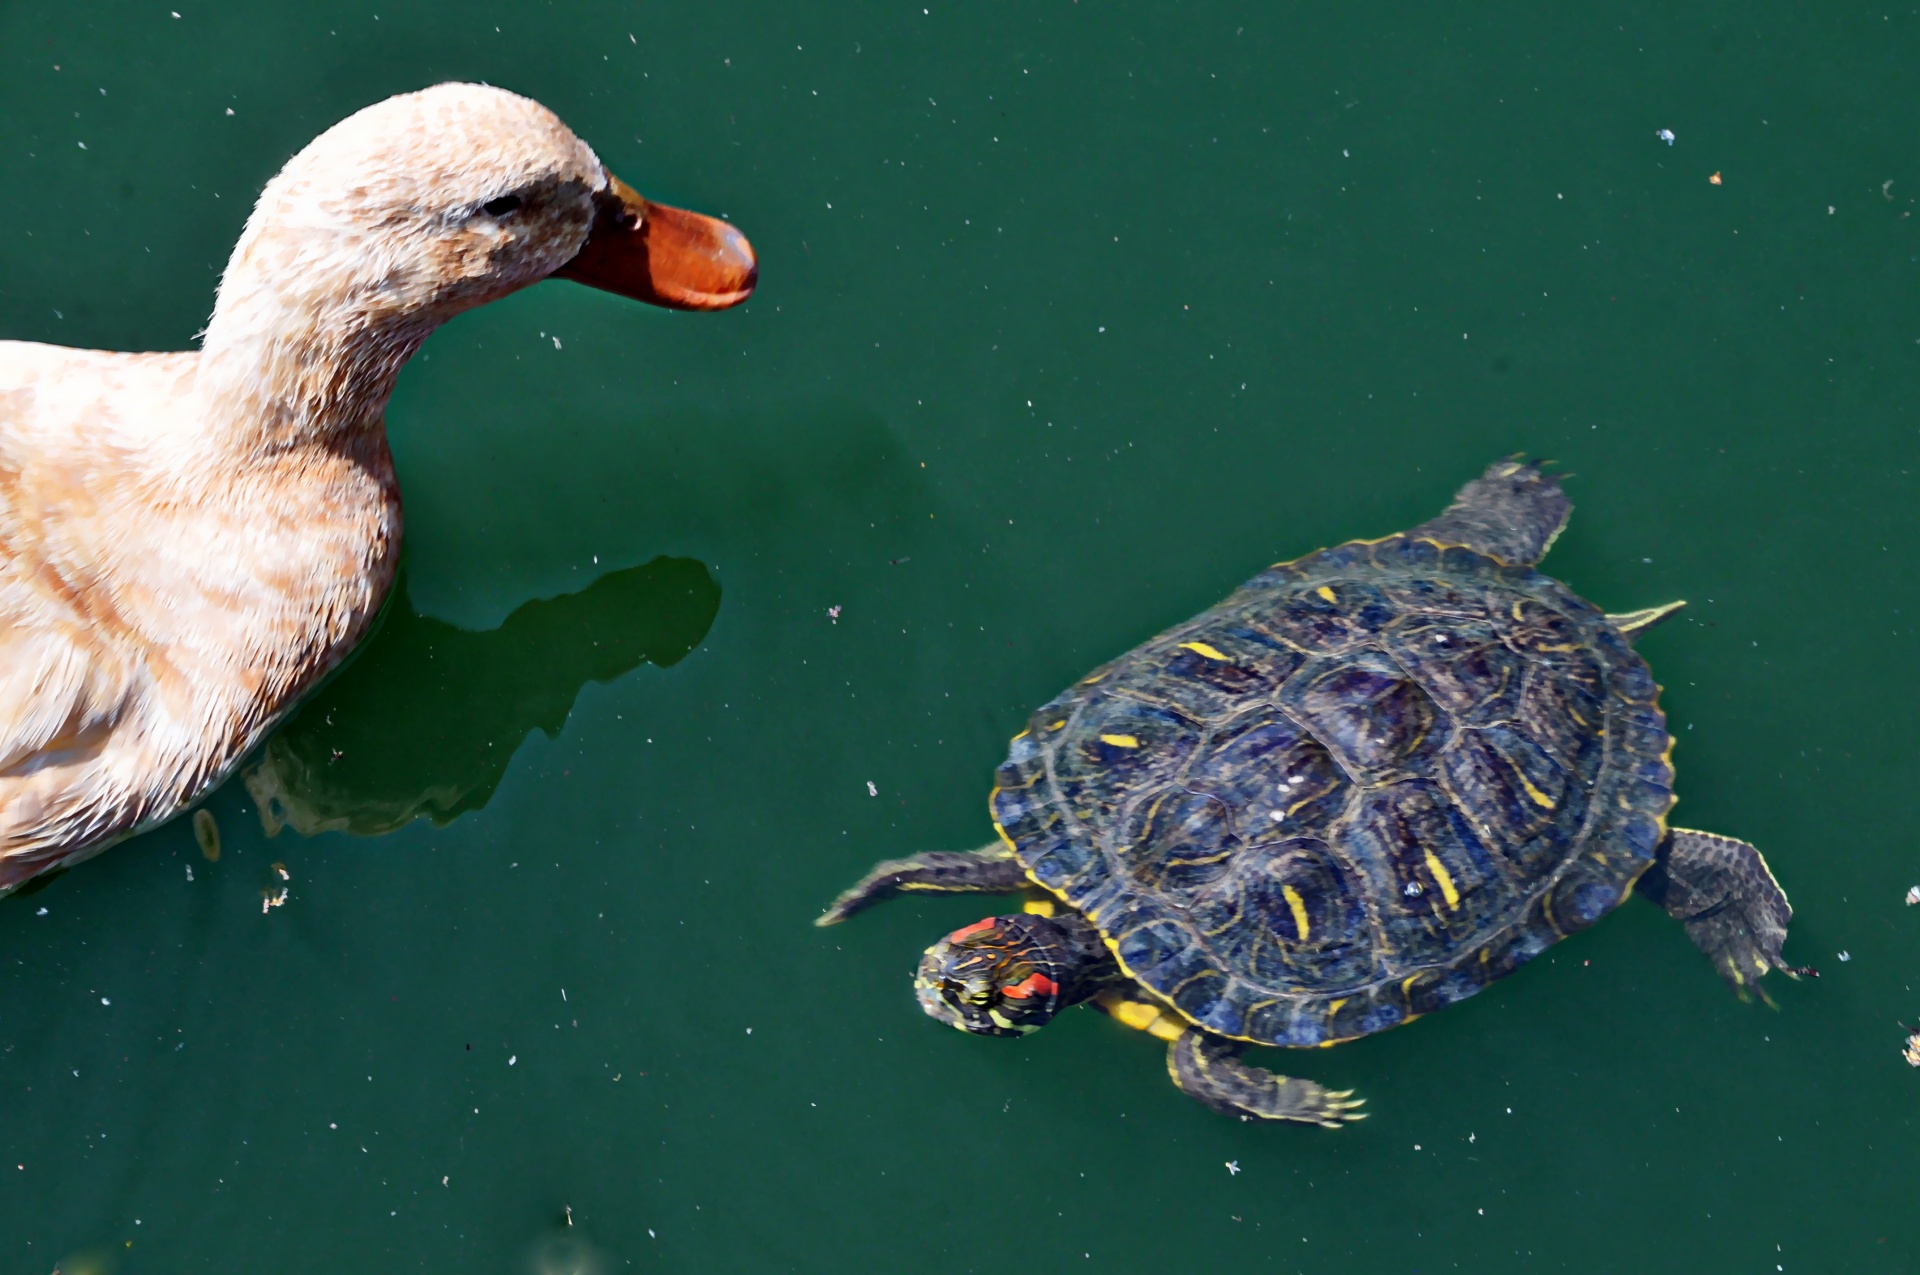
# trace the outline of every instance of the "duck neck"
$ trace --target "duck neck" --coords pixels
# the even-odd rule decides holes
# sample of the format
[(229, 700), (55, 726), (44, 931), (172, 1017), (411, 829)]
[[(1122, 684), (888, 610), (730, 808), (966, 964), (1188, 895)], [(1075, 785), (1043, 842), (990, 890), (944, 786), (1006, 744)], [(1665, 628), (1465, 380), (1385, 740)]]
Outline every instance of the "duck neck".
[(410, 305), (391, 288), (365, 282), (344, 271), (301, 268), (311, 263), (283, 262), (277, 270), (262, 269), (244, 240), (221, 285), (219, 300), (207, 330), (196, 377), (208, 427), (221, 449), (262, 458), (305, 448), (354, 451), (382, 433), (385, 409), (402, 366), (448, 315), (431, 305)]

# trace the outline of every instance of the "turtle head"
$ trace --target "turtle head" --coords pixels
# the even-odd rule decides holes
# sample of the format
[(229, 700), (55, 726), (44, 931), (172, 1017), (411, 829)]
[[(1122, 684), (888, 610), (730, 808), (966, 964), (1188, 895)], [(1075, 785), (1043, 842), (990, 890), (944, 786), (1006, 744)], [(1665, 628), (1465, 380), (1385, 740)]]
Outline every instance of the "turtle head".
[(1052, 919), (1031, 913), (984, 919), (954, 931), (929, 948), (921, 959), (915, 981), (916, 996), (927, 1015), (961, 1030), (988, 1036), (1021, 1036), (1040, 1029), (1060, 1010), (1085, 997), (1069, 998), (1068, 990), (1082, 981), (1079, 975), (1084, 959), (1072, 934)]

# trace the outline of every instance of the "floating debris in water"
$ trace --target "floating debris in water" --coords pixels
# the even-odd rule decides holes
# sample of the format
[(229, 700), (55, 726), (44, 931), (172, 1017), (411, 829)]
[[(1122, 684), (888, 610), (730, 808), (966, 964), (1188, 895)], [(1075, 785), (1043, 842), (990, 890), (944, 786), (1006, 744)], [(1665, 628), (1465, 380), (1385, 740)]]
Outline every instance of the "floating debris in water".
[(283, 886), (276, 896), (271, 889), (263, 890), (262, 914), (266, 914), (273, 908), (284, 906), (290, 897), (290, 891)]
[(1656, 135), (1657, 139), (1663, 141), (1671, 147), (1676, 140), (1675, 135), (1670, 129), (1662, 128), (1657, 131)]
[(1902, 1030), (1909, 1033), (1903, 1048), (1903, 1057), (1910, 1066), (1920, 1068), (1920, 1031), (1904, 1024), (1899, 1024)]
[(834, 605), (827, 608), (827, 613), (833, 623), (837, 624), (837, 620), (841, 613), (842, 609), (842, 605)]
[(1836, 954), (1838, 960), (1844, 963), (1851, 960), (1850, 951), (1842, 950)]
[(279, 875), (282, 880), (290, 882), (291, 878), (290, 873), (284, 863), (275, 861), (271, 866), (272, 870)]
[(1909, 889), (1905, 897), (1906, 904), (1910, 906), (1915, 905), (1920, 905), (1920, 885), (1915, 885)]
[(211, 813), (203, 808), (194, 812), (192, 819), (192, 826), (196, 842), (204, 859), (209, 862), (218, 862), (221, 856), (221, 841), (218, 827)]
[(877, 797), (877, 787), (873, 781), (869, 780), (866, 785), (869, 795)]
[(1722, 174), (1717, 170), (1708, 179), (1710, 183), (1717, 186), (1723, 184)]

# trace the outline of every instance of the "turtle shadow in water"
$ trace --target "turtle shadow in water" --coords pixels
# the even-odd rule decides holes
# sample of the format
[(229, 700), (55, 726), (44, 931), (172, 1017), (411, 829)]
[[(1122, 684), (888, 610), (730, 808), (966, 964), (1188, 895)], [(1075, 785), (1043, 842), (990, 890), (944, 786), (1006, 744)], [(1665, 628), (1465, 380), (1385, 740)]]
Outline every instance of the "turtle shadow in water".
[(703, 641), (719, 609), (720, 587), (704, 564), (692, 559), (666, 557), (608, 573), (578, 592), (525, 603), (491, 631), (467, 631), (413, 610), (403, 574), (385, 623), (349, 666), (274, 734), (242, 774), (269, 837), (287, 826), (306, 836), (332, 830), (379, 836), (424, 816), (438, 825), (486, 805), (526, 733), (535, 728), (557, 737), (585, 683), (609, 681), (646, 662), (665, 668), (681, 660)]

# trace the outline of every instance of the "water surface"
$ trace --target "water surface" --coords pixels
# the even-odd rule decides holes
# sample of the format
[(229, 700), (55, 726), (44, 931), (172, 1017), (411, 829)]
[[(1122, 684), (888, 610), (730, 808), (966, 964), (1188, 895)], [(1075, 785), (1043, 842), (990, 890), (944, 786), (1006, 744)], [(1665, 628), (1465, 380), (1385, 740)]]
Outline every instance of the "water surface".
[[(257, 187), (315, 131), (372, 99), (447, 78), (486, 79), (541, 98), (648, 195), (731, 216), (761, 251), (763, 286), (740, 312), (676, 316), (553, 282), (452, 323), (404, 375), (389, 420), (409, 517), (406, 590), (381, 638), (263, 754), (281, 797), (263, 814), (240, 777), (212, 798), (224, 853), (209, 864), (183, 821), (0, 906), (0, 1263), (10, 1270), (532, 1271), (592, 1250), (606, 1270), (970, 1272), (1005, 1268), (1361, 1272), (1912, 1270), (1920, 1077), (1900, 1061), (1897, 1019), (1920, 1020), (1915, 738), (1920, 345), (1916, 297), (1920, 19), (1911, 10), (1706, 3), (1597, 9), (1148, 5), (380, 4), (0, 7), (0, 334), (123, 349), (188, 347)], [(1779, 1011), (1736, 1003), (1665, 915), (1638, 901), (1465, 1005), (1337, 1050), (1267, 1060), (1365, 1094), (1374, 1118), (1340, 1133), (1235, 1124), (1177, 1094), (1154, 1043), (1083, 1012), (1022, 1043), (965, 1039), (919, 1015), (907, 980), (926, 942), (990, 909), (967, 899), (901, 901), (830, 932), (809, 919), (876, 857), (986, 842), (989, 776), (1027, 712), (1084, 671), (1214, 601), (1270, 560), (1424, 520), (1489, 459), (1522, 449), (1564, 462), (1578, 509), (1547, 567), (1609, 610), (1689, 598), (1689, 613), (1643, 640), (1678, 736), (1679, 820), (1759, 843), (1798, 909), (1788, 953), (1824, 978), (1775, 988)]]

